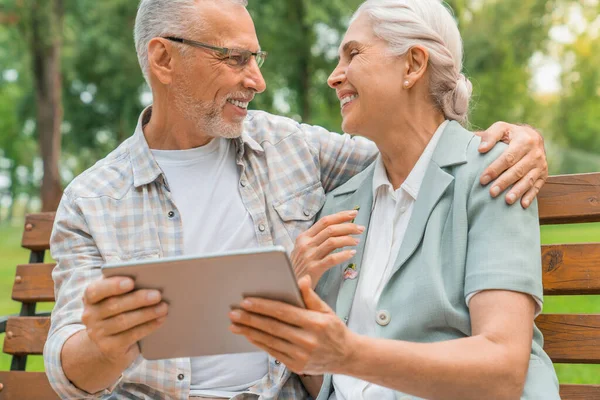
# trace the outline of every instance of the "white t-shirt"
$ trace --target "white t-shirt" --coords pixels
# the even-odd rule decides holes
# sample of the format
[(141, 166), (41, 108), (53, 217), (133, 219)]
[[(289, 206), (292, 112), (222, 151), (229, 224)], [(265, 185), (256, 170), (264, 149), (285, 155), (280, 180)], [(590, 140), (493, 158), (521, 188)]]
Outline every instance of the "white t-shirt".
[[(167, 151), (163, 150), (152, 150), (153, 155), (165, 175), (174, 202), (182, 218), (184, 237), (184, 254), (189, 255), (258, 247), (254, 226), (250, 215), (243, 204), (239, 190), (240, 173), (235, 158), (235, 146), (232, 140), (217, 138), (202, 147), (186, 150)], [(261, 379), (268, 372), (268, 360), (265, 352), (196, 357), (191, 359), (191, 396), (231, 397), (245, 390)]]

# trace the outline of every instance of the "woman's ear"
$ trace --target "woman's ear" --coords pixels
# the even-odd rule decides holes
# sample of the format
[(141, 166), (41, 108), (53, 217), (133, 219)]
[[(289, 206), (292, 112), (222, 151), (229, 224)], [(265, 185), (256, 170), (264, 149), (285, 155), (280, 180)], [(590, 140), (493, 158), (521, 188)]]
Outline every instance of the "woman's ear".
[(427, 69), (429, 57), (427, 49), (418, 45), (411, 48), (406, 55), (406, 73), (404, 81), (404, 88), (407, 89), (411, 87), (423, 77)]
[(171, 43), (162, 38), (153, 38), (148, 45), (148, 51), (149, 67), (151, 74), (155, 76), (162, 84), (169, 84), (172, 82), (173, 66), (173, 56), (174, 48)]

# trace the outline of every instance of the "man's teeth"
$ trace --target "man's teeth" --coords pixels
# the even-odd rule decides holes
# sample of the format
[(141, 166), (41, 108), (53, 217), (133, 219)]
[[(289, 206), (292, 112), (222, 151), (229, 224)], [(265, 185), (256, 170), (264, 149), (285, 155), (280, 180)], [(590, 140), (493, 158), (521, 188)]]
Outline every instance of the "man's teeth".
[(247, 109), (249, 102), (241, 102), (236, 100), (230, 99), (227, 100), (227, 101), (232, 104), (238, 107), (245, 109)]
[(354, 95), (348, 96), (342, 99), (341, 100), (341, 107), (342, 107), (346, 104), (356, 99), (359, 96), (356, 94)]

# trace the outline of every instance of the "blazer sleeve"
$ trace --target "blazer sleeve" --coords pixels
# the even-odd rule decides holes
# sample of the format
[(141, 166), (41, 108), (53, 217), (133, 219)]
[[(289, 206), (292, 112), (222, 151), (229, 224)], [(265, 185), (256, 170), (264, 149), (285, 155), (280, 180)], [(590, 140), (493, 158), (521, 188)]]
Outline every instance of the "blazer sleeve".
[(496, 146), (495, 150), (484, 156), (478, 156), (480, 167), (474, 176), (467, 207), (468, 225), (468, 237), (465, 276), (464, 296), (477, 291), (494, 289), (515, 291), (529, 294), (539, 299), (543, 299), (543, 293), (540, 248), (540, 235), (537, 200), (527, 209), (523, 209), (520, 204), (507, 205), (503, 194), (493, 199), (489, 193), (489, 186), (480, 186), (478, 178), (486, 166), (502, 152), (504, 146)]

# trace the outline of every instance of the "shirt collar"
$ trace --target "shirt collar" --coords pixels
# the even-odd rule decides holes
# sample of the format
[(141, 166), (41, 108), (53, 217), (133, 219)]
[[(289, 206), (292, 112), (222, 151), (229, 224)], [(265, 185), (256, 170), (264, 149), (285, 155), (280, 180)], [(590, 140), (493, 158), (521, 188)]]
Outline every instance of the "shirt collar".
[(132, 143), (129, 150), (131, 163), (133, 172), (134, 186), (137, 188), (155, 181), (158, 177), (162, 175), (162, 171), (156, 162), (147, 142), (143, 132), (143, 126), (150, 121), (152, 110), (152, 105), (142, 111), (132, 138)]
[[(435, 149), (443, 132), (449, 121), (445, 120), (437, 129), (423, 152), (417, 162), (400, 188), (410, 195), (415, 200), (416, 200), (428, 166), (432, 158)], [(373, 198), (376, 198), (377, 190), (383, 186), (388, 186), (393, 192), (393, 187), (389, 179), (380, 153), (376, 161), (373, 182)]]
[[(152, 114), (152, 105), (143, 110), (139, 117), (134, 133), (129, 151), (133, 171), (134, 185), (136, 188), (154, 182), (160, 175), (164, 178), (163, 173), (156, 161), (149, 147), (143, 131), (143, 126), (149, 122)], [(242, 135), (234, 140), (236, 145), (238, 162), (243, 158), (246, 144), (252, 150), (260, 153), (264, 153), (263, 147), (247, 133), (245, 127)]]

